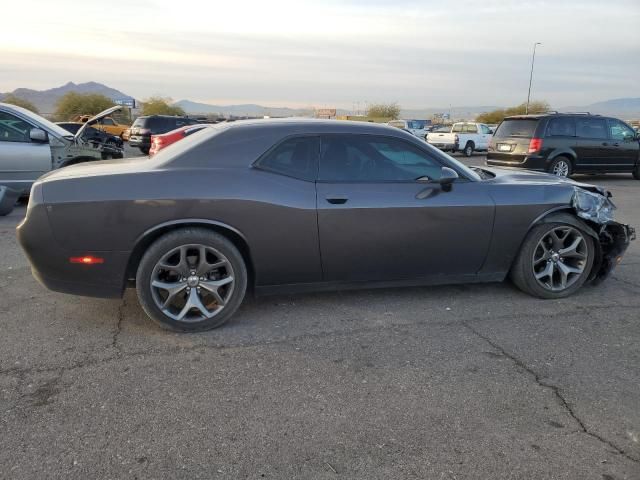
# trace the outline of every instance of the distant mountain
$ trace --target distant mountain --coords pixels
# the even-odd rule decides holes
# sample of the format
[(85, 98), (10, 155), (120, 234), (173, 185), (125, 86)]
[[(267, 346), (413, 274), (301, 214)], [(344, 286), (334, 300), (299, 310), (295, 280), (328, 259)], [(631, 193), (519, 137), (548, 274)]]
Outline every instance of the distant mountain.
[[(308, 116), (313, 114), (313, 110), (309, 108), (305, 109), (300, 109), (285, 107), (270, 107), (254, 104), (222, 105), (215, 105), (195, 102), (188, 100), (181, 100), (174, 103), (184, 109), (187, 114), (210, 114), (215, 113), (227, 116), (263, 116), (280, 117), (303, 116)], [(337, 112), (339, 115), (348, 113), (345, 109), (344, 113)]]
[(46, 90), (36, 90), (25, 88), (18, 88), (12, 92), (0, 93), (0, 101), (6, 94), (12, 94), (28, 101), (35, 105), (41, 113), (45, 114), (54, 112), (56, 104), (60, 97), (69, 92), (100, 94), (104, 95), (112, 99), (131, 99), (132, 97), (112, 88), (97, 82), (89, 82), (77, 84), (69, 82), (62, 86)]
[[(174, 104), (181, 107), (189, 114), (206, 114), (217, 113), (223, 115), (246, 116), (269, 116), (276, 117), (299, 116), (309, 116), (313, 114), (312, 108), (303, 109), (299, 109), (284, 107), (270, 107), (254, 104), (228, 105), (215, 105), (195, 102), (188, 100), (180, 100)], [(453, 118), (463, 118), (472, 119), (481, 113), (499, 108), (495, 106), (466, 106), (450, 108), (448, 107), (417, 109), (405, 109), (401, 111), (402, 118), (419, 119), (431, 118), (434, 113), (449, 113), (450, 109)], [(337, 115), (346, 115), (353, 113), (345, 109), (337, 109)]]
[(640, 98), (617, 98), (581, 106), (568, 106), (559, 108), (558, 111), (562, 111), (566, 112), (571, 111), (576, 112), (581, 111), (604, 115), (608, 115), (628, 120), (636, 119), (640, 119)]
[(435, 114), (451, 114), (451, 119), (461, 119), (472, 120), (482, 113), (502, 108), (498, 106), (457, 106), (453, 107), (438, 107), (418, 109), (402, 109), (401, 113), (401, 117), (407, 119), (429, 119)]

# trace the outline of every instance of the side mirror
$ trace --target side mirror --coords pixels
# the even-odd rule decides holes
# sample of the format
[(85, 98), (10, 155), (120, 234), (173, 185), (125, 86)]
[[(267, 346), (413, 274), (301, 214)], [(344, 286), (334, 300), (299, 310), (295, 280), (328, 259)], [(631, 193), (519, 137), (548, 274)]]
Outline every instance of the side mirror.
[(452, 183), (459, 178), (459, 176), (456, 171), (448, 167), (442, 167), (441, 171), (441, 175), (439, 179), (438, 178), (438, 182), (442, 187), (443, 191), (450, 191), (452, 187)]
[(47, 133), (43, 130), (38, 128), (32, 128), (30, 131), (29, 136), (31, 141), (38, 143), (47, 143), (48, 141), (48, 137)]

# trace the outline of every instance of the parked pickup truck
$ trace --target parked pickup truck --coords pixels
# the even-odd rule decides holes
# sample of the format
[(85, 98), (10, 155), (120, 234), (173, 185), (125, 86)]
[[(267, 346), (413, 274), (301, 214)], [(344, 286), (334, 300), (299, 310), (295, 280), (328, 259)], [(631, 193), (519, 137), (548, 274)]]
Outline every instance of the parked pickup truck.
[[(125, 131), (130, 128), (130, 125), (120, 124), (114, 120), (114, 118), (108, 116), (102, 118), (92, 125), (93, 128), (103, 131), (114, 136), (122, 138), (124, 140), (123, 136)], [(93, 115), (79, 115), (74, 118), (73, 121), (76, 122), (86, 123)]]
[(474, 151), (486, 151), (493, 132), (486, 124), (476, 123), (459, 122), (453, 124), (450, 132), (432, 132), (428, 133), (426, 139), (428, 143), (442, 150), (454, 153), (460, 151), (467, 157), (471, 156)]

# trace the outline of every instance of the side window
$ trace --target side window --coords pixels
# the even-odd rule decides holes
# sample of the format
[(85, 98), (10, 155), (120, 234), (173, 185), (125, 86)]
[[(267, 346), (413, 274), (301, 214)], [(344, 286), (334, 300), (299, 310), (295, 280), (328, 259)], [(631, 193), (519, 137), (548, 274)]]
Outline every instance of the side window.
[(618, 120), (614, 119), (609, 119), (609, 128), (610, 134), (612, 139), (619, 140), (627, 140), (635, 138), (635, 132), (628, 126), (624, 123)]
[(111, 125), (109, 126), (115, 125), (114, 121), (110, 118), (104, 118), (99, 122), (103, 125)]
[(347, 182), (394, 182), (412, 181), (425, 176), (431, 179), (439, 178), (441, 171), (441, 165), (421, 150), (407, 142), (393, 138), (365, 135), (323, 136), (319, 178), (324, 181)]
[(296, 137), (284, 141), (257, 161), (256, 166), (262, 169), (307, 181), (315, 181), (318, 168), (318, 155), (320, 147), (318, 137)]
[(607, 124), (604, 119), (596, 118), (576, 118), (576, 130), (577, 136), (581, 138), (604, 139), (608, 139), (607, 130)]
[(491, 130), (485, 125), (480, 125), (481, 133), (484, 134), (491, 134)]
[(477, 125), (470, 124), (466, 124), (468, 125), (465, 125), (464, 130), (465, 133), (478, 133), (478, 130)]
[(546, 137), (565, 136), (576, 137), (576, 127), (574, 119), (570, 117), (560, 117), (558, 118), (552, 118), (549, 122), (547, 126)]
[(11, 142), (30, 143), (30, 132), (32, 125), (11, 114), (4, 112), (0, 112), (0, 142)]

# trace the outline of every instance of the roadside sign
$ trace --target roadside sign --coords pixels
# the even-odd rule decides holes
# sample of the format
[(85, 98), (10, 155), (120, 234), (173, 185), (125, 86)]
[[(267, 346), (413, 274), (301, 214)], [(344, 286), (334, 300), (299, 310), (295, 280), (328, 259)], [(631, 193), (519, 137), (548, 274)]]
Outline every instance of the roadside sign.
[(320, 109), (316, 110), (316, 117), (319, 118), (323, 118), (328, 119), (336, 116), (337, 110), (338, 109), (332, 108), (334, 109), (328, 108), (322, 108), (324, 109)]
[(113, 99), (114, 103), (117, 105), (119, 105), (131, 108), (136, 108), (136, 102), (134, 98), (121, 98), (119, 99)]

